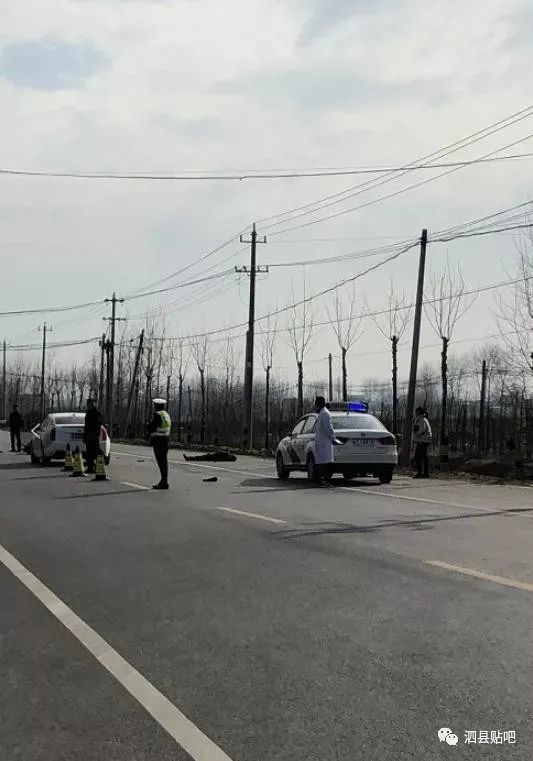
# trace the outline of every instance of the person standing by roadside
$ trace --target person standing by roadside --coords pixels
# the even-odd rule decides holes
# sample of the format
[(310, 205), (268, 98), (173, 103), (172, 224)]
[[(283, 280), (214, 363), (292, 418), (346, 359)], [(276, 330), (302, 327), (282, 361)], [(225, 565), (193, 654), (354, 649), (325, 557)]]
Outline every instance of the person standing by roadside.
[(168, 458), (169, 442), (171, 430), (171, 419), (169, 413), (165, 410), (166, 400), (160, 399), (153, 399), (154, 415), (148, 427), (148, 432), (150, 436), (155, 458), (160, 471), (160, 482), (152, 487), (154, 490), (169, 490), (168, 477)]
[[(11, 452), (21, 452), (21, 437), (20, 435), (22, 427), (23, 419), (18, 409), (18, 405), (14, 404), (9, 418), (9, 422), (11, 445)], [(14, 448), (16, 443), (16, 449)]]
[(334, 462), (334, 445), (339, 443), (336, 438), (332, 424), (330, 411), (326, 406), (325, 398), (321, 396), (317, 396), (315, 402), (315, 409), (318, 414), (315, 435), (315, 463), (316, 463), (319, 485), (323, 485), (327, 484), (332, 474), (332, 466)]
[(96, 458), (100, 452), (100, 442), (101, 428), (103, 423), (101, 414), (97, 408), (94, 399), (88, 399), (87, 403), (84, 428), (83, 439), (86, 449), (87, 472), (92, 475), (95, 471), (95, 464)]
[(415, 412), (415, 418), (413, 426), (413, 439), (415, 446), (415, 452), (414, 457), (417, 471), (413, 478), (429, 478), (429, 467), (428, 450), (432, 440), (432, 431), (426, 412), (423, 407), (418, 407)]

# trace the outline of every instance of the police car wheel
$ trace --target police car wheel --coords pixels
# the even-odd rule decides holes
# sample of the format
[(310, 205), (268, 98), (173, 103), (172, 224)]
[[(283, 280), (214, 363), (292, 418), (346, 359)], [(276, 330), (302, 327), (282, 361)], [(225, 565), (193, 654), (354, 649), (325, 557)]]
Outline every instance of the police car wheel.
[(276, 460), (277, 475), (280, 480), (287, 480), (290, 475), (289, 469), (285, 467), (281, 453), (278, 453)]
[(378, 474), (378, 478), (381, 484), (387, 484), (391, 483), (393, 476), (393, 468), (388, 468), (383, 470)]

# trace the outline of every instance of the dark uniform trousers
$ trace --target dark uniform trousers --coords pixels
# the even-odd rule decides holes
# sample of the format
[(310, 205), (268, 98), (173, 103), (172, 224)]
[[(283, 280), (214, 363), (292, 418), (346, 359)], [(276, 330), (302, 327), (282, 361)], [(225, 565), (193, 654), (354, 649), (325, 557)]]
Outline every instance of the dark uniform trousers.
[(89, 473), (94, 473), (95, 467), (95, 462), (98, 455), (101, 454), (100, 445), (99, 439), (89, 439), (86, 443), (86, 449), (85, 458), (86, 456), (87, 469)]
[(161, 474), (161, 483), (166, 485), (168, 482), (168, 460), (169, 440), (169, 436), (152, 436), (152, 444), (155, 458)]
[(10, 432), (11, 446), (12, 451), (15, 451), (15, 442), (16, 444), (16, 451), (21, 452), (21, 441), (20, 428), (11, 428)]

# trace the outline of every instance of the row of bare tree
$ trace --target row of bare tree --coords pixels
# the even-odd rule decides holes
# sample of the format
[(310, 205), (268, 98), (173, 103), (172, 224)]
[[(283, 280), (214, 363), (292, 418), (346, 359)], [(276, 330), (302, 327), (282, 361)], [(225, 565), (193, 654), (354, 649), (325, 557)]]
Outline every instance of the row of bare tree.
[[(439, 441), (450, 439), (451, 450), (500, 450), (506, 437), (520, 438), (531, 449), (531, 380), (533, 376), (532, 332), (533, 324), (533, 246), (530, 241), (518, 243), (518, 269), (510, 298), (501, 298), (496, 308), (503, 345), (489, 345), (465, 359), (448, 358), (457, 325), (471, 307), (477, 294), (467, 289), (461, 270), (447, 262), (443, 276), (433, 279), (425, 296), (425, 314), (439, 339), (441, 350), (440, 374), (427, 367), (420, 372), (417, 397), (428, 407)], [(51, 371), (46, 375), (45, 396), (48, 410), (81, 409), (87, 396), (99, 397), (100, 406), (113, 420), (115, 433), (125, 437), (142, 435), (153, 397), (166, 396), (179, 438), (189, 442), (239, 445), (241, 441), (242, 409), (241, 355), (234, 335), (228, 334), (218, 349), (206, 333), (186, 341), (166, 339), (164, 325), (151, 324), (137, 337), (122, 336), (116, 351), (116, 382), (105, 399), (104, 364), (96, 354), (83, 366)], [(358, 301), (353, 290), (342, 297), (337, 292), (327, 314), (338, 345), (341, 369), (336, 396), (346, 401), (354, 391), (367, 397), (383, 421), (396, 433), (401, 432), (404, 420), (406, 388), (398, 381), (398, 348), (410, 325), (412, 305), (405, 293), (396, 292), (391, 282), (387, 308), (377, 313), (368, 308), (357, 310)], [(304, 287), (303, 300), (289, 311), (287, 326), (279, 330), (277, 322), (269, 321), (260, 333), (263, 380), (257, 380), (254, 397), (254, 446), (268, 448), (312, 403), (314, 395), (327, 389), (327, 381), (308, 384), (305, 380), (305, 363), (317, 323)], [(390, 346), (392, 382), (386, 384), (369, 381), (355, 389), (348, 376), (348, 358), (363, 331), (363, 318), (371, 318)], [(36, 421), (40, 388), (39, 368), (18, 360), (8, 366), (6, 394), (8, 405), (17, 400), (29, 424)], [(282, 383), (276, 376), (276, 343), (283, 332), (295, 358), (295, 384)], [(481, 366), (484, 359), (487, 366), (486, 391), (482, 400)]]

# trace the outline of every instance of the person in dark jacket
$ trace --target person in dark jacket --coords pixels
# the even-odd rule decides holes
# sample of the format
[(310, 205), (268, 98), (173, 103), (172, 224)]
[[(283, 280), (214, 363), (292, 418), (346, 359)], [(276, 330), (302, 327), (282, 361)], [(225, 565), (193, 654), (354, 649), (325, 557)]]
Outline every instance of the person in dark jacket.
[(160, 399), (153, 399), (154, 413), (151, 421), (148, 426), (148, 431), (154, 452), (154, 455), (160, 471), (160, 482), (152, 487), (153, 489), (160, 490), (169, 490), (168, 477), (168, 454), (171, 429), (171, 419), (169, 413), (165, 410), (166, 400)]
[[(11, 452), (21, 452), (21, 436), (20, 436), (23, 420), (22, 416), (18, 410), (18, 405), (15, 404), (9, 418), (9, 422), (11, 445)], [(15, 447), (15, 442), (16, 444), (16, 450)]]
[(101, 428), (103, 423), (101, 414), (97, 408), (94, 399), (88, 399), (86, 411), (83, 438), (86, 449), (86, 455), (87, 469), (89, 474), (94, 473), (96, 457), (100, 452), (100, 442)]

